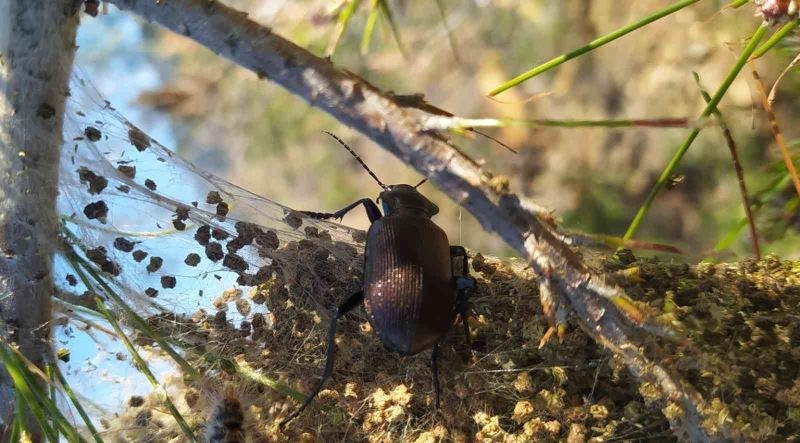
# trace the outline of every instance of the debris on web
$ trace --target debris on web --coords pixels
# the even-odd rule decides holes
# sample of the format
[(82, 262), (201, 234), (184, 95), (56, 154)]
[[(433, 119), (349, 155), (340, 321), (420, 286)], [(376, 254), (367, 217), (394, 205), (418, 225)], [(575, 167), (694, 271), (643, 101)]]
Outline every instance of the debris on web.
[[(122, 396), (150, 390), (124, 356), (125, 352), (94, 307), (93, 295), (99, 295), (130, 329), (137, 342), (152, 348), (153, 366), (167, 378), (175, 363), (164, 357), (148, 331), (137, 326), (136, 320), (125, 314), (126, 307), (145, 319), (196, 319), (223, 349), (232, 339), (226, 333), (257, 347), (272, 315), (265, 305), (265, 293), (290, 291), (314, 309), (328, 309), (357, 288), (361, 268), (364, 233), (338, 224), (306, 218), (299, 212), (245, 190), (193, 165), (168, 149), (124, 117), (79, 73), (72, 78), (65, 119), (59, 187), (58, 208), (61, 220), (60, 247), (55, 260), (54, 276), (61, 299), (55, 336), (59, 347), (72, 354), (72, 363), (66, 363), (65, 371), (72, 384), (103, 395)], [(178, 326), (166, 331), (164, 339), (181, 352), (192, 346), (205, 352), (206, 341), (186, 342)], [(109, 300), (109, 290), (119, 297)], [(75, 303), (87, 308), (77, 312)]]

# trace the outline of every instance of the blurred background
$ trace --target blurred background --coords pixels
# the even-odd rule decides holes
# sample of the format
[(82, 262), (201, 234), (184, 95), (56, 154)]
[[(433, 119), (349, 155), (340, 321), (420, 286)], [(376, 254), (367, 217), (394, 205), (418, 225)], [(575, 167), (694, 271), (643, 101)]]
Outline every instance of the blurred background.
[[(544, 74), (490, 100), (486, 92), (520, 73), (671, 3), (664, 0), (617, 1), (609, 0), (487, 0), (419, 2), (388, 1), (397, 31), (396, 38), (385, 14), (379, 14), (374, 35), (366, 49), (361, 42), (373, 2), (361, 1), (332, 54), (334, 62), (382, 88), (401, 94), (423, 93), (429, 102), (464, 118), (593, 119), (697, 117), (705, 105), (691, 72), (697, 72), (705, 89), (714, 92), (759, 22), (752, 5), (727, 10), (723, 1), (703, 1)], [(279, 87), (223, 59), (187, 39), (110, 8), (103, 15), (83, 20), (78, 64), (89, 70), (100, 90), (116, 105), (128, 106), (123, 114), (197, 165), (261, 195), (300, 210), (333, 211), (361, 197), (376, 197), (380, 190), (348, 153), (320, 131), (331, 130), (350, 144), (385, 183), (415, 183), (421, 178), (396, 158)], [(622, 128), (504, 128), (485, 131), (520, 152), (516, 155), (483, 138), (470, 139), (454, 136), (454, 142), (492, 171), (510, 177), (511, 189), (552, 210), (564, 228), (585, 232), (621, 236), (667, 162), (687, 135), (690, 129)], [(658, 196), (636, 238), (681, 246), (688, 254), (675, 260), (733, 260), (753, 255), (729, 150), (718, 126), (704, 129), (679, 168), (672, 187)], [(757, 219), (764, 252), (800, 258), (798, 196), (785, 178), (786, 171), (764, 115), (749, 71), (745, 69), (721, 103), (739, 150), (751, 194), (759, 208)], [(228, 5), (248, 12), (250, 17), (318, 55), (326, 54), (336, 33), (339, 14), (349, 1), (227, 0)], [(448, 232), (451, 242), (494, 255), (514, 254), (498, 237), (484, 231), (472, 217), (428, 184), (420, 189), (442, 208), (435, 220)], [(797, 158), (800, 78), (795, 71), (782, 82), (775, 111)], [(755, 63), (768, 87), (800, 49), (796, 39)], [(353, 211), (342, 223), (366, 229), (369, 221), (361, 211)]]

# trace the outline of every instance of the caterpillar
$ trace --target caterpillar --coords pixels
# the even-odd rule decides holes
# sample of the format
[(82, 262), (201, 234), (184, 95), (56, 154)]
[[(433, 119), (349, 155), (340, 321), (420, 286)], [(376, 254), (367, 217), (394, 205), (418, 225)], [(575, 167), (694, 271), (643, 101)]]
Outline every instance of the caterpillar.
[(245, 443), (244, 419), (244, 415), (240, 401), (231, 391), (227, 391), (223, 397), (213, 410), (208, 424), (206, 430), (206, 439), (207, 443)]

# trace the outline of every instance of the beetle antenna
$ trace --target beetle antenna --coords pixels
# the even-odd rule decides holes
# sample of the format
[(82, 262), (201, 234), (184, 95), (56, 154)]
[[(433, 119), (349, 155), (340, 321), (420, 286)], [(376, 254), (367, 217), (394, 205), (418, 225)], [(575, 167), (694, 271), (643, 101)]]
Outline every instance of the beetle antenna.
[(429, 179), (427, 178), (423, 178), (419, 183), (414, 186), (415, 189), (422, 185), (423, 184)]
[(337, 141), (352, 154), (355, 158), (361, 165), (378, 184), (384, 189), (388, 188), (369, 168), (361, 158), (342, 140), (339, 137), (328, 131), (322, 131), (327, 134), (333, 138)]

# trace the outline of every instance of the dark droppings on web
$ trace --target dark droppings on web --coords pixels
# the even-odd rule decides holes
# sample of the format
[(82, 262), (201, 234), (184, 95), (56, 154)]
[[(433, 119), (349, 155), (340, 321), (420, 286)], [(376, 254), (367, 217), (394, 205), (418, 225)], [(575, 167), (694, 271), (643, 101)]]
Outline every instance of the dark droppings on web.
[(260, 230), (260, 229), (257, 225), (252, 223), (244, 222), (239, 221), (235, 223), (234, 227), (237, 233), (239, 238), (246, 244), (250, 244)]
[(144, 260), (148, 255), (147, 253), (141, 250), (137, 250), (132, 253), (133, 258), (136, 262), (140, 262)]
[(224, 202), (223, 201), (218, 191), (209, 191), (206, 198), (206, 203), (211, 204), (218, 204), (222, 202)]
[(194, 253), (191, 253), (186, 256), (184, 263), (188, 265), (193, 267), (197, 266), (200, 262), (201, 258), (198, 254)]
[(88, 192), (93, 195), (99, 194), (106, 188), (108, 184), (108, 180), (104, 176), (98, 175), (96, 173), (85, 167), (81, 167), (77, 170), (80, 182), (89, 184)]
[(102, 135), (101, 131), (94, 127), (90, 126), (89, 126), (84, 129), (84, 134), (89, 141), (95, 142), (100, 140), (102, 136)]
[(216, 242), (211, 242), (205, 247), (205, 251), (207, 258), (215, 262), (219, 261), (223, 258), (225, 254), (223, 252), (221, 243)]
[(106, 223), (106, 218), (108, 214), (109, 209), (107, 205), (104, 200), (100, 200), (95, 202), (90, 203), (85, 206), (83, 212), (85, 216), (89, 219), (96, 219), (102, 223)]
[(183, 221), (187, 220), (189, 218), (189, 214), (190, 208), (186, 206), (182, 205), (178, 205), (175, 210), (175, 214), (177, 219)]
[(136, 127), (132, 127), (128, 132), (129, 141), (140, 153), (149, 147), (150, 147), (150, 138), (146, 134)]
[(186, 225), (185, 221), (189, 219), (189, 207), (182, 205), (176, 206), (174, 217), (172, 223), (176, 230), (182, 231), (186, 229)]
[(176, 277), (167, 275), (160, 277), (161, 286), (166, 289), (175, 288), (176, 284)]
[(179, 231), (182, 231), (186, 229), (186, 224), (182, 221), (178, 219), (174, 219), (172, 222), (174, 228)]
[(106, 249), (102, 246), (86, 250), (86, 257), (92, 262), (99, 266), (103, 272), (105, 272), (117, 276), (121, 273), (121, 269), (119, 265), (108, 258)]
[(207, 246), (209, 243), (211, 237), (210, 228), (207, 224), (202, 226), (198, 227), (194, 237), (198, 244), (202, 246)]
[(219, 219), (224, 221), (224, 217), (228, 214), (229, 210), (229, 205), (225, 202), (219, 202), (216, 207), (216, 211), (215, 211)]
[(270, 230), (265, 232), (261, 231), (256, 235), (255, 240), (256, 244), (262, 248), (273, 249), (277, 249), (279, 246), (279, 240), (277, 235), (274, 231)]
[(286, 215), (283, 220), (290, 226), (294, 229), (298, 229), (302, 225), (303, 221), (302, 220), (302, 216), (299, 212), (295, 211), (289, 211)]
[(163, 264), (163, 258), (156, 256), (150, 257), (150, 261), (146, 268), (148, 272), (152, 273), (158, 271), (161, 267)]
[(245, 260), (241, 256), (234, 254), (228, 254), (225, 255), (222, 265), (236, 272), (242, 272), (246, 271), (249, 266)]
[(226, 243), (226, 250), (230, 253), (235, 253), (244, 247), (250, 244), (246, 239), (241, 236), (237, 236)]
[(228, 232), (222, 229), (216, 228), (215, 228), (211, 231), (211, 235), (215, 240), (222, 241), (226, 240), (229, 236)]
[(123, 252), (130, 252), (133, 250), (135, 243), (129, 240), (122, 237), (117, 237), (113, 242), (114, 248)]
[(117, 166), (117, 170), (123, 175), (130, 179), (134, 179), (136, 174), (136, 167), (122, 164)]

